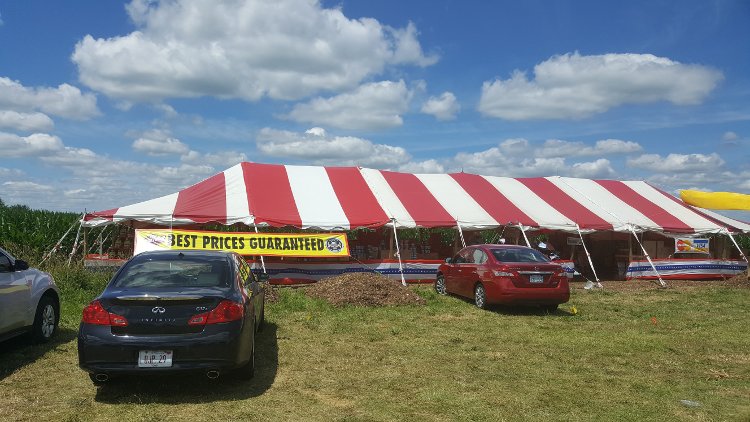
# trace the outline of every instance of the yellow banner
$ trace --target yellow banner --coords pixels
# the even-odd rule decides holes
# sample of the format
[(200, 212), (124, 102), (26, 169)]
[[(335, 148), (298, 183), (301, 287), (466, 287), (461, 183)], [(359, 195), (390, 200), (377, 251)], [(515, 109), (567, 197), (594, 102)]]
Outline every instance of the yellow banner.
[(236, 232), (216, 232), (185, 230), (155, 229), (137, 229), (135, 236), (135, 255), (144, 251), (161, 250), (214, 250), (231, 251), (244, 255), (254, 255), (300, 257), (349, 257), (349, 248), (346, 233), (324, 233), (314, 234), (292, 233), (258, 233)]
[(706, 192), (691, 190), (682, 190), (680, 193), (681, 199), (686, 203), (695, 206), (708, 209), (729, 210), (741, 210), (750, 211), (750, 195), (731, 192)]

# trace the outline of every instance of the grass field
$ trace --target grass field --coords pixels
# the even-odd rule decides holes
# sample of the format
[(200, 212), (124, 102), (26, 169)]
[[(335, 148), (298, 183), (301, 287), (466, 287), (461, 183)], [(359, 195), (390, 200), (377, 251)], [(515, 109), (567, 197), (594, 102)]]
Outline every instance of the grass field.
[(66, 270), (56, 278), (64, 289), (63, 319), (58, 337), (49, 345), (29, 346), (19, 339), (0, 344), (0, 419), (13, 421), (222, 420), (538, 420), (659, 421), (750, 420), (750, 383), (749, 288), (716, 286), (618, 291), (614, 288), (590, 292), (574, 286), (571, 302), (553, 314), (527, 309), (498, 309), (482, 312), (460, 298), (436, 296), (427, 286), (415, 288), (427, 301), (427, 305), (389, 308), (336, 308), (306, 297), (300, 290), (284, 290), (278, 303), (267, 305), (267, 326), (259, 337), (256, 377), (248, 383), (226, 379), (211, 383), (203, 377), (125, 379), (97, 390), (77, 364), (75, 337), (81, 309), (102, 287), (107, 277)]

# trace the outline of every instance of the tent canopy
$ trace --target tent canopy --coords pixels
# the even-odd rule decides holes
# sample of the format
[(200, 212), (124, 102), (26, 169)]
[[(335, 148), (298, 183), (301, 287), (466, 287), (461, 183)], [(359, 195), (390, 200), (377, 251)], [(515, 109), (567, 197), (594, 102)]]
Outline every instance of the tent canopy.
[(467, 229), (492, 228), (507, 225), (522, 225), (529, 228), (575, 231), (579, 228), (583, 231), (649, 231), (704, 234), (731, 231), (750, 231), (750, 224), (689, 207), (678, 199), (642, 181), (595, 180), (563, 177), (511, 178), (460, 173), (444, 174), (413, 174), (354, 167), (294, 166), (243, 162), (179, 192), (124, 207), (86, 214), (83, 224), (88, 226), (135, 221), (167, 226), (213, 222), (229, 225), (236, 223), (262, 226), (311, 228), (341, 230), (389, 225), (400, 227), (461, 227)]

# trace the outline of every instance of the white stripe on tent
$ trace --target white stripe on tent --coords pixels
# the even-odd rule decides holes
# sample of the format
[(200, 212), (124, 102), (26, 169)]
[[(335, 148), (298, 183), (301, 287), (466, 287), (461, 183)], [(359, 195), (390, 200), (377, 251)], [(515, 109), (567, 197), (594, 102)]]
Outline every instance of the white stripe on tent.
[(719, 233), (722, 229), (721, 227), (692, 211), (688, 208), (666, 197), (660, 192), (647, 183), (642, 181), (623, 181), (623, 183), (631, 188), (636, 192), (655, 204), (690, 227), (694, 229), (696, 233)]
[(416, 176), (450, 215), (457, 219), (463, 227), (474, 228), (488, 228), (495, 227), (502, 225), (493, 219), (458, 183), (454, 178), (447, 174), (417, 174)]
[(728, 226), (736, 228), (745, 232), (750, 232), (750, 224), (719, 214), (713, 211), (697, 207), (692, 207), (697, 210), (717, 220), (722, 222)]
[(226, 194), (226, 207), (227, 219), (226, 224), (229, 225), (240, 222), (251, 226), (254, 222), (254, 217), (250, 215), (249, 204), (244, 176), (241, 163), (234, 166), (224, 171), (224, 175)]
[(350, 230), (349, 221), (334, 191), (327, 173), (325, 167), (313, 166), (294, 166), (286, 165), (286, 169), (290, 186), (298, 209), (303, 228), (337, 229)]
[(400, 201), (380, 171), (372, 169), (360, 168), (360, 172), (372, 192), (383, 210), (384, 210), (389, 218), (396, 218), (396, 227), (416, 227), (416, 223)]
[(190, 223), (192, 221), (177, 221), (172, 218), (179, 193), (174, 193), (165, 196), (119, 208), (112, 221), (117, 222), (124, 220), (134, 220), (150, 222), (163, 225), (186, 223)]
[[(558, 211), (538, 196), (524, 184), (514, 178), (491, 176), (482, 176), (510, 201), (529, 217), (536, 222), (542, 228), (576, 231), (576, 224)], [(518, 222), (499, 222), (505, 224), (510, 223), (517, 224)]]
[(661, 230), (661, 227), (646, 216), (613, 194), (594, 180), (563, 177), (548, 177), (547, 179), (599, 217), (612, 224), (614, 231), (629, 231), (628, 223), (635, 224), (640, 227), (652, 230)]

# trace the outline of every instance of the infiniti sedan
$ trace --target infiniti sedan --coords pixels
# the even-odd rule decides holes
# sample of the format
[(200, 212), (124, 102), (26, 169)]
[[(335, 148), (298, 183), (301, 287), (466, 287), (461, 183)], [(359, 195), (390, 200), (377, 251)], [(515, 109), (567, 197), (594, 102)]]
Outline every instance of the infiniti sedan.
[(264, 291), (246, 261), (236, 253), (209, 251), (157, 251), (138, 254), (124, 264), (99, 296), (84, 308), (78, 338), (79, 367), (87, 371), (94, 385), (102, 385), (114, 376), (122, 374), (156, 374), (192, 371), (201, 372), (213, 380), (224, 373), (250, 379), (254, 374), (255, 334), (264, 323)]
[(570, 296), (568, 278), (565, 271), (561, 266), (550, 261), (545, 255), (534, 249), (515, 245), (475, 245), (462, 249), (454, 258), (448, 258), (439, 268), (435, 283), (435, 290), (441, 294), (450, 293), (472, 299), (480, 309), (493, 304), (519, 304), (540, 305), (550, 311), (556, 310), (559, 304), (567, 302)]

